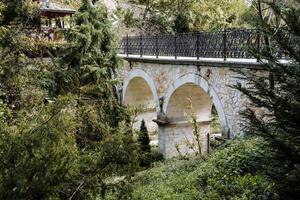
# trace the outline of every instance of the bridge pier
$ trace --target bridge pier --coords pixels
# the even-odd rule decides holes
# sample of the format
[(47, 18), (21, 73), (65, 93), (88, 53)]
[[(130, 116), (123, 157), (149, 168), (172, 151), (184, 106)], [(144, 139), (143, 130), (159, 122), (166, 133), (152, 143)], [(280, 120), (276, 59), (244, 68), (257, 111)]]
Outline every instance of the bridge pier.
[(199, 155), (199, 154), (206, 155), (209, 151), (209, 141), (207, 135), (210, 131), (210, 122), (197, 122), (198, 131), (196, 134), (194, 129), (189, 121), (185, 121), (183, 122), (176, 122), (168, 124), (163, 126), (159, 126), (159, 149), (161, 154), (166, 158), (176, 157), (178, 156)]

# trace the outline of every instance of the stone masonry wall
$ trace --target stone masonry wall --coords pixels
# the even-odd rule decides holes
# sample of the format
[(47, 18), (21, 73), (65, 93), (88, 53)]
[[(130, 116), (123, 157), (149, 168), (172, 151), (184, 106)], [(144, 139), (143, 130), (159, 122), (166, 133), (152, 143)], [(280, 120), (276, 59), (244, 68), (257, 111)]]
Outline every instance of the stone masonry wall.
[[(230, 134), (230, 138), (242, 134), (241, 118), (239, 114), (240, 111), (245, 108), (247, 102), (245, 97), (238, 91), (230, 87), (240, 81), (238, 73), (234, 72), (231, 67), (220, 67), (188, 65), (172, 64), (164, 64), (145, 62), (132, 62), (130, 63), (126, 62), (120, 72), (121, 79), (128, 83), (131, 81), (127, 78), (138, 70), (143, 72), (149, 76), (153, 80), (152, 84), (152, 88), (155, 88), (158, 97), (166, 96), (171, 87), (174, 86), (175, 81), (187, 75), (198, 77), (205, 80), (208, 85), (207, 93), (213, 100), (212, 92), (218, 99), (219, 105), (215, 105), (224, 112), (225, 116), (223, 117)], [(189, 127), (184, 130), (180, 127), (175, 125), (168, 127), (160, 127), (160, 132), (159, 139), (160, 147), (165, 154), (169, 154), (174, 151), (174, 144), (173, 146), (169, 144), (170, 138), (174, 134), (176, 141), (182, 137), (177, 135), (180, 132), (189, 132), (193, 131)], [(123, 87), (123, 92), (127, 89)], [(157, 105), (157, 110), (159, 109), (159, 105)], [(157, 98), (154, 102), (158, 102)], [(177, 97), (180, 98), (187, 98), (185, 97)]]

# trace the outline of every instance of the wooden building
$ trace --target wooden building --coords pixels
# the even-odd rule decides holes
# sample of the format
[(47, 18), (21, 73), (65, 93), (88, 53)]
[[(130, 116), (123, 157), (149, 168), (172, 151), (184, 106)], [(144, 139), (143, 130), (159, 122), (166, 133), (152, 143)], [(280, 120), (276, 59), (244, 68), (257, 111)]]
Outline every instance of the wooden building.
[(47, 39), (52, 40), (60, 40), (61, 37), (59, 35), (58, 30), (69, 28), (72, 26), (72, 17), (76, 11), (76, 10), (73, 9), (52, 0), (34, 0), (38, 3), (40, 11), (41, 19), (42, 23), (41, 24), (41, 30), (44, 34)]

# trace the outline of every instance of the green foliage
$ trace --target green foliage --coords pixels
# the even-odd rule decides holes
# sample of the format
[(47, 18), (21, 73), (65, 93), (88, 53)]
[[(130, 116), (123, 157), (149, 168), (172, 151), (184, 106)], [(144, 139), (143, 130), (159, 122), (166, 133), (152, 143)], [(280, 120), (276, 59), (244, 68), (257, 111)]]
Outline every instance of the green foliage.
[(39, 36), (37, 29), (39, 22), (37, 7), (31, 1), (25, 0), (27, 1), (1, 1), (0, 34), (0, 49), (1, 53), (0, 58), (0, 99), (14, 112), (18, 111), (24, 108), (31, 107), (43, 98), (43, 91), (40, 90), (34, 80), (41, 72), (45, 65), (43, 61), (37, 59), (37, 61), (31, 58), (43, 54), (42, 53), (51, 49), (50, 45), (42, 39), (38, 37), (34, 38), (29, 36), (27, 29), (28, 27), (32, 28), (32, 33)]
[(197, 189), (196, 183), (197, 179), (197, 174), (196, 170), (199, 165), (202, 161), (196, 160), (186, 161), (170, 160), (162, 163), (156, 164), (158, 165), (148, 171), (143, 172), (136, 178), (132, 181), (134, 190), (133, 193), (133, 199), (144, 199), (146, 200), (155, 199), (200, 199), (199, 193)]
[[(291, 199), (297, 199), (300, 192), (300, 187), (291, 187), (291, 185), (300, 185), (299, 179), (300, 151), (299, 119), (300, 107), (300, 56), (299, 48), (300, 36), (300, 23), (299, 19), (300, 13), (300, 6), (292, 5), (287, 4), (283, 1), (277, 1), (264, 4), (259, 2), (258, 6), (260, 22), (259, 26), (261, 30), (265, 46), (261, 47), (260, 52), (253, 52), (256, 57), (268, 61), (263, 63), (262, 67), (265, 71), (265, 74), (260, 74), (250, 71), (241, 71), (241, 74), (247, 79), (248, 87), (245, 87), (240, 84), (234, 86), (248, 97), (251, 103), (251, 107), (247, 108), (243, 113), (246, 127), (246, 133), (250, 135), (258, 135), (264, 138), (267, 142), (264, 148), (271, 149), (274, 154), (274, 160), (269, 163), (269, 168), (273, 170), (270, 176), (277, 184), (278, 192), (282, 198)], [(275, 52), (279, 49), (288, 57), (288, 62), (284, 64), (280, 62)], [(268, 13), (273, 14), (267, 17), (264, 12), (263, 7), (269, 7)]]
[(142, 15), (140, 28), (151, 34), (156, 33), (178, 33), (192, 31), (199, 31), (220, 30), (226, 28), (240, 28), (249, 27), (249, 22), (244, 20), (249, 18), (243, 16), (250, 14), (252, 10), (246, 4), (244, 0), (230, 1), (232, 0), (205, 0), (201, 1), (193, 0), (167, 0), (145, 1), (136, 1), (132, 1), (135, 3), (145, 5)]
[[(3, 163), (0, 168), (0, 199), (95, 199), (105, 186), (103, 180), (112, 175), (131, 175), (136, 169), (138, 165), (138, 144), (133, 139), (129, 116), (126, 110), (119, 105), (116, 96), (115, 86), (117, 82), (115, 76), (118, 65), (114, 39), (106, 13), (98, 7), (91, 7), (88, 1), (83, 1), (80, 11), (75, 18), (76, 25), (66, 33), (66, 39), (63, 47), (56, 58), (45, 59), (41, 58), (45, 51), (49, 51), (48, 44), (35, 28), (38, 24), (33, 15), (39, 13), (36, 6), (29, 1), (1, 1), (0, 8), (0, 46), (1, 50), (0, 73), (0, 158)], [(49, 93), (52, 101), (43, 101)], [(28, 27), (32, 28), (32, 32), (28, 32)]]
[(210, 30), (221, 30), (225, 28), (242, 28), (247, 27), (247, 22), (243, 21), (243, 17), (249, 8), (247, 6), (245, 0), (238, 0), (234, 1), (228, 0), (205, 0), (203, 1), (197, 1), (192, 8), (194, 14), (193, 21), (193, 29), (201, 31)]
[(37, 5), (33, 4), (31, 0), (23, 0), (25, 1), (13, 0), (9, 1), (1, 0), (0, 2), (1, 14), (1, 18), (0, 24), (3, 25), (13, 25), (15, 21), (16, 22), (20, 22), (20, 26), (25, 26), (29, 25), (32, 27), (36, 27), (39, 25), (40, 19), (38, 14)]
[[(191, 126), (193, 130), (193, 136), (195, 137), (196, 145), (197, 143), (196, 148), (192, 145), (187, 145), (196, 152), (194, 152), (194, 153), (199, 156), (200, 156), (204, 155), (202, 153), (201, 142), (201, 130), (199, 126), (197, 121), (197, 117), (193, 110), (194, 110), (192, 104), (191, 99), (190, 101), (190, 107), (192, 112), (189, 117), (191, 119), (189, 119)], [(188, 143), (186, 144), (189, 144), (189, 141), (185, 141)]]
[(20, 117), (15, 121), (13, 126), (6, 125), (0, 129), (0, 157), (1, 161), (0, 174), (0, 199), (50, 199), (62, 197), (68, 197), (70, 185), (79, 173), (77, 160), (78, 152), (76, 147), (74, 135), (76, 128), (76, 124), (69, 105), (65, 99), (60, 99), (55, 105), (48, 107), (41, 107), (38, 113), (37, 113), (29, 119), (26, 117)]
[(138, 141), (140, 145), (140, 148), (142, 152), (149, 152), (151, 151), (150, 140), (147, 128), (144, 120), (142, 120), (141, 123), (140, 129), (138, 137)]
[(144, 167), (150, 166), (151, 160), (151, 156), (150, 152), (151, 152), (150, 140), (147, 128), (144, 120), (142, 120), (141, 123), (140, 130), (138, 133), (138, 140), (140, 151), (140, 164), (143, 168)]
[(92, 7), (88, 1), (84, 1), (82, 6), (79, 10), (74, 19), (75, 25), (72, 29), (66, 32), (66, 38), (68, 42), (61, 52), (60, 67), (53, 73), (55, 84), (55, 88), (49, 88), (52, 94), (57, 95), (62, 94), (72, 93), (78, 96), (78, 104), (77, 115), (81, 120), (81, 126), (77, 134), (79, 143), (84, 146), (89, 143), (95, 141), (99, 141), (110, 135), (110, 133), (117, 131), (120, 122), (130, 120), (124, 109), (118, 104), (115, 86), (117, 82), (115, 78), (118, 65), (118, 60), (116, 52), (115, 40), (104, 8), (100, 6)]
[(212, 108), (212, 121), (210, 125), (210, 132), (214, 134), (215, 133), (221, 133), (221, 126), (219, 121), (219, 117), (216, 109), (214, 105)]
[(76, 133), (76, 140), (80, 150), (85, 159), (83, 161), (87, 163), (88, 167), (82, 172), (85, 177), (85, 185), (76, 193), (76, 198), (83, 199), (88, 194), (93, 198), (101, 190), (106, 187), (102, 180), (110, 176), (121, 175), (130, 175), (138, 169), (138, 146), (136, 142), (133, 138), (133, 132), (130, 125), (130, 118), (125, 109), (118, 104), (115, 86), (117, 82), (115, 78), (118, 65), (118, 61), (114, 36), (104, 8), (100, 6), (91, 6), (88, 1), (83, 1), (83, 5), (79, 10), (75, 17), (75, 26), (70, 30), (66, 34), (67, 43), (61, 53), (60, 68), (55, 73), (55, 80), (57, 84), (57, 94), (65, 95), (67, 93), (73, 93), (77, 98), (77, 105), (74, 109), (79, 127)]
[(105, 176), (118, 175), (131, 175), (138, 170), (138, 146), (137, 142), (133, 139), (131, 127), (130, 129), (126, 123), (123, 122), (119, 124), (118, 128), (115, 132), (111, 132), (111, 136), (106, 138), (100, 142), (98, 149), (100, 153), (98, 160), (100, 160), (103, 166), (105, 167), (103, 173), (108, 175)]
[[(269, 170), (263, 167), (272, 159), (264, 156), (270, 152), (264, 150), (264, 143), (261, 139), (255, 138), (250, 139), (236, 139), (225, 144), (222, 148), (215, 152), (206, 160), (197, 159), (183, 160), (168, 160), (160, 163), (156, 163), (154, 167), (146, 171), (141, 172), (128, 183), (126, 188), (132, 188), (127, 190), (129, 192), (133, 189), (131, 199), (208, 199), (206, 200), (216, 199), (279, 199), (275, 191), (275, 185), (264, 173)], [(109, 197), (112, 199), (118, 199), (111, 196)]]
[(178, 13), (175, 17), (174, 24), (174, 28), (173, 28), (176, 33), (185, 33), (189, 32), (190, 27), (189, 26), (189, 20), (188, 16), (182, 13)]
[(0, 1), (0, 49), (1, 53), (0, 58), (0, 98), (11, 110), (15, 114), (20, 111), (27, 112), (33, 107), (42, 103), (46, 92), (41, 87), (41, 78), (48, 70), (48, 66), (53, 66), (52, 60), (47, 60), (40, 59), (43, 55), (55, 51), (55, 46), (50, 42), (44, 39), (39, 29), (40, 21), (39, 12), (36, 4), (29, 0), (23, 1)]
[[(115, 43), (111, 28), (104, 7), (93, 7), (86, 1), (75, 16), (75, 26), (66, 33), (66, 38), (68, 42), (64, 49), (62, 50), (61, 63), (63, 68), (62, 71), (69, 75), (70, 80), (62, 80), (66, 84), (65, 88), (60, 89), (61, 93), (73, 92), (78, 93), (96, 98), (108, 97), (104, 95), (109, 95), (113, 92), (111, 87), (115, 83), (112, 79), (118, 65), (118, 60), (116, 56), (116, 52)], [(61, 85), (56, 87), (63, 87)]]
[(164, 158), (162, 154), (160, 152), (158, 147), (156, 146), (152, 146), (151, 149), (151, 159), (152, 163), (153, 163), (164, 160)]
[(122, 180), (117, 183), (111, 184), (107, 184), (107, 186), (105, 189), (105, 195), (97, 199), (114, 200), (125, 200), (132, 199), (132, 193), (134, 188), (133, 187), (128, 180)]
[(242, 199), (246, 200), (253, 199), (251, 200), (266, 199), (278, 199), (277, 195), (274, 193), (273, 184), (270, 184), (263, 176), (247, 174), (246, 175), (229, 178), (223, 178), (219, 181), (214, 180), (209, 183), (209, 187), (213, 187), (215, 189), (210, 189), (209, 191), (205, 191), (202, 196), (203, 198), (208, 200), (213, 199)]
[(68, 5), (73, 7), (74, 8), (79, 8), (81, 6), (82, 2), (81, 0), (55, 0), (56, 3), (61, 3), (63, 5)]
[(3, 103), (3, 102), (0, 98), (0, 125), (4, 125), (12, 116), (12, 112), (11, 111), (5, 103)]
[(57, 99), (55, 103), (48, 106), (42, 106), (34, 116), (20, 116), (16, 119), (14, 119), (13, 124), (5, 124), (0, 131), (0, 157), (3, 162), (0, 169), (0, 173), (1, 199), (67, 199), (72, 197), (72, 199), (94, 199), (101, 191), (104, 186), (103, 179), (106, 177), (117, 174), (128, 174), (135, 170), (135, 164), (133, 159), (137, 158), (134, 147), (134, 142), (131, 146), (128, 135), (124, 135), (124, 130), (120, 129), (118, 135), (94, 144), (93, 151), (91, 145), (84, 149), (78, 148), (77, 141), (77, 131), (80, 126), (80, 122), (74, 113), (74, 108), (77, 102), (75, 97), (68, 95)]
[(151, 12), (149, 18), (147, 18), (143, 26), (142, 27), (143, 30), (144, 28), (146, 32), (151, 33), (157, 33), (155, 34), (161, 33), (165, 34), (174, 32), (173, 31), (174, 22), (170, 20), (170, 16), (168, 14), (160, 12)]
[(134, 18), (134, 13), (128, 9), (127, 9), (124, 14), (124, 23), (126, 26), (126, 27), (130, 28), (128, 27), (132, 27), (137, 26), (135, 25), (139, 22)]
[(54, 74), (55, 80), (57, 84), (56, 95), (64, 95), (68, 93), (74, 94), (77, 99), (77, 106), (73, 108), (76, 115), (79, 127), (76, 133), (76, 140), (80, 150), (85, 157), (88, 166), (83, 173), (86, 177), (86, 187), (82, 187), (76, 196), (80, 199), (87, 194), (94, 196), (98, 190), (104, 187), (102, 180), (110, 176), (117, 175), (130, 175), (137, 170), (138, 164), (138, 146), (136, 142), (133, 138), (133, 132), (130, 125), (130, 119), (125, 108), (121, 107), (118, 103), (115, 86), (117, 82), (115, 78), (119, 62), (117, 56), (114, 36), (104, 8), (100, 6), (91, 6), (90, 2), (85, 0), (74, 19), (75, 25), (72, 29), (66, 32), (67, 43), (61, 52), (60, 67)]
[(253, 139), (244, 140), (236, 139), (228, 144), (224, 149), (216, 152), (203, 164), (198, 179), (199, 188), (203, 199), (279, 199), (275, 192), (274, 184), (263, 175), (263, 166), (268, 162), (265, 156), (267, 152), (263, 150), (263, 144), (262, 140), (253, 138)]

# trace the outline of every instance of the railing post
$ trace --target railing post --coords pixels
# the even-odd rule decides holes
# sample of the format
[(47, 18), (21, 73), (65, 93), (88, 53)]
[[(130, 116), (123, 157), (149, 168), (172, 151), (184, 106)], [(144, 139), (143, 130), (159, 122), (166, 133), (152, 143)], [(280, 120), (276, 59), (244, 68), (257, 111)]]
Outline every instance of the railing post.
[(174, 44), (175, 42), (174, 46), (175, 50), (174, 48), (174, 55), (176, 60), (177, 58), (177, 35), (175, 32)]
[[(260, 32), (258, 28), (257, 33), (257, 51), (260, 52), (260, 45), (261, 47), (260, 40)], [(260, 60), (259, 56), (258, 58), (257, 56), (257, 62), (261, 61)]]
[(200, 33), (198, 30), (196, 33), (197, 38), (196, 41), (196, 52), (197, 60), (199, 60), (200, 56)]
[(155, 53), (157, 59), (159, 56), (158, 42), (158, 35), (156, 35), (155, 38)]
[(227, 59), (227, 30), (225, 27), (223, 34), (223, 56), (225, 62)]
[(127, 33), (126, 40), (126, 45), (124, 49), (126, 52), (127, 58), (129, 55), (129, 37)]
[(143, 39), (141, 34), (140, 36), (140, 57), (144, 56), (143, 55)]

